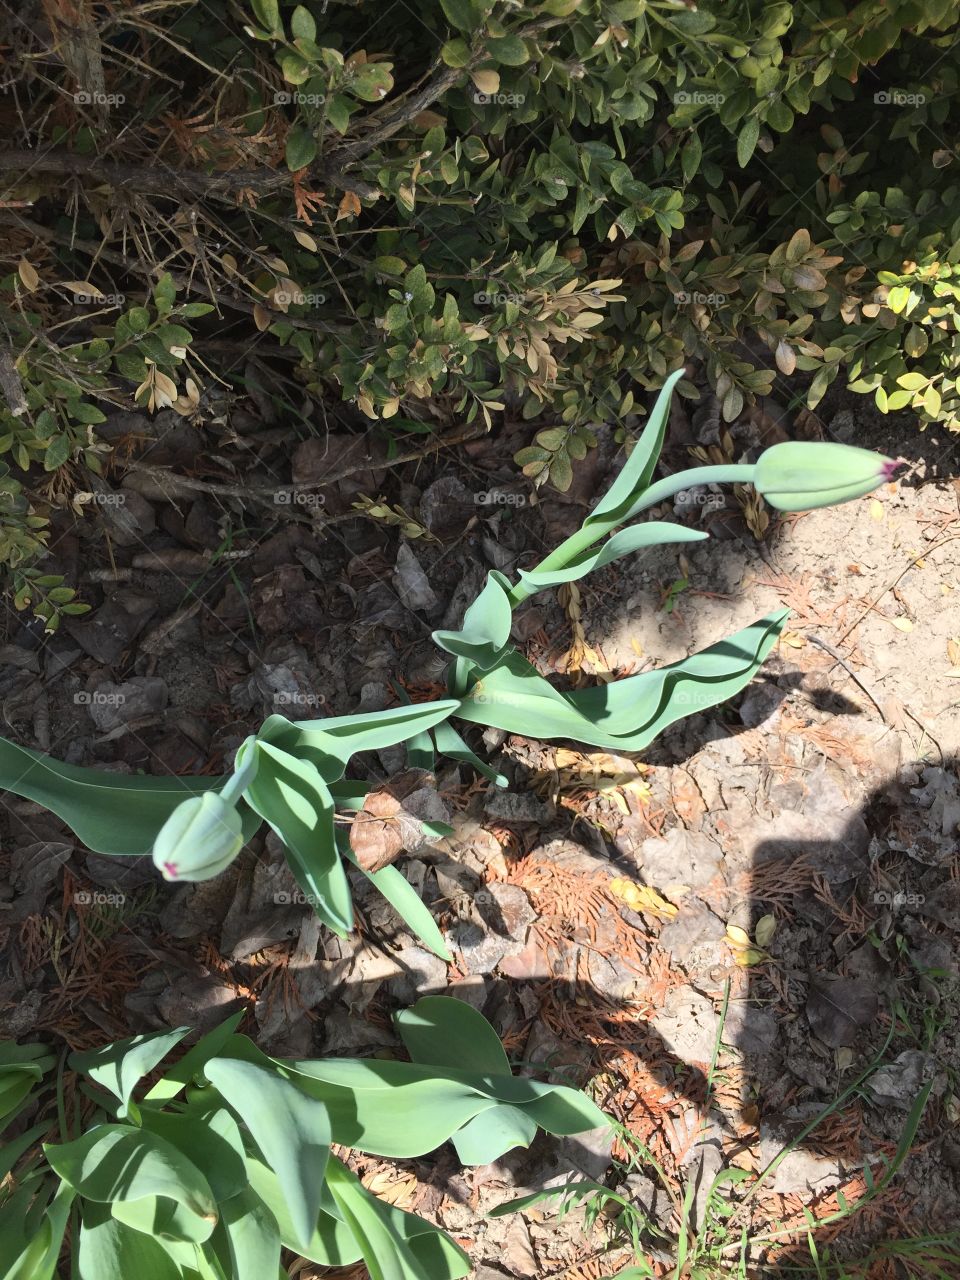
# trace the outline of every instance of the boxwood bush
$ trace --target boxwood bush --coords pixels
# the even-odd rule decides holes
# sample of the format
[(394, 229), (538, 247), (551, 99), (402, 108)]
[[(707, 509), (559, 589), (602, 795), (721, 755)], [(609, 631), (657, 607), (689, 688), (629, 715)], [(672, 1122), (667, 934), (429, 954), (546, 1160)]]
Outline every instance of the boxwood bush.
[[(699, 360), (729, 422), (780, 376), (807, 375), (796, 384), (812, 408), (836, 378), (873, 397), (881, 410), (914, 408), (920, 420), (960, 430), (956, 309), (960, 203), (956, 174), (956, 6), (948, 0), (815, 0), (801, 6), (710, 0), (696, 6), (674, 0), (423, 0), (420, 5), (250, 0), (251, 9), (213, 0), (151, 11), (146, 27), (136, 11), (95, 10), (81, 42), (39, 25), (16, 31), (6, 75), (17, 80), (32, 145), (4, 152), (0, 220), (15, 229), (6, 251), (2, 452), (8, 464), (0, 557), (25, 563), (43, 540), (43, 475), (79, 459), (97, 468), (97, 416), (118, 403), (202, 415), (202, 395), (223, 358), (216, 348), (227, 315), (234, 345), (267, 333), (309, 400), (355, 404), (357, 416), (396, 434), (474, 420), (492, 425), (506, 406), (531, 426), (518, 462), (532, 478), (562, 486), (593, 441), (591, 422), (618, 420), (685, 358)], [(102, 309), (76, 304), (83, 287)]]

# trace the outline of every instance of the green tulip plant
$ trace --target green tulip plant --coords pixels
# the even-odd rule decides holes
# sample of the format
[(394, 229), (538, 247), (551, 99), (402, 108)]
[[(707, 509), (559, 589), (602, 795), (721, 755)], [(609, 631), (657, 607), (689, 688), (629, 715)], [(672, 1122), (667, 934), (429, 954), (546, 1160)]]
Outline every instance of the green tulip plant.
[[(515, 583), (494, 569), (457, 631), (435, 631), (434, 640), (449, 656), (446, 699), (373, 712), (296, 722), (275, 714), (239, 746), (230, 777), (126, 777), (64, 764), (0, 739), (0, 786), (38, 802), (60, 816), (91, 849), (112, 856), (150, 853), (163, 877), (172, 881), (202, 880), (220, 873), (265, 821), (280, 838), (295, 879), (326, 925), (342, 935), (351, 929), (354, 914), (344, 861), (357, 864), (344, 830), (335, 826), (336, 809), (360, 810), (370, 785), (344, 777), (354, 754), (406, 742), (410, 762), (431, 769), (438, 754), (469, 763), (499, 785), (507, 781), (479, 759), (449, 722), (453, 719), (549, 739), (573, 740), (620, 752), (640, 752), (669, 724), (725, 701), (748, 684), (781, 632), (788, 611), (777, 611), (687, 659), (607, 684), (563, 693), (552, 685), (509, 642), (513, 608), (541, 590), (577, 581), (595, 569), (645, 547), (701, 541), (707, 534), (677, 524), (638, 520), (646, 510), (693, 486), (709, 483), (751, 483), (778, 510), (803, 511), (865, 495), (896, 473), (897, 461), (842, 444), (782, 443), (767, 449), (755, 464), (698, 467), (652, 481), (663, 443), (671, 393), (683, 370), (669, 376), (641, 436), (615, 480), (575, 533)], [(363, 872), (428, 946), (447, 959), (440, 931), (398, 867)], [(423, 824), (427, 836), (449, 833), (441, 824)]]
[[(449, 1236), (423, 1219), (377, 1199), (330, 1145), (383, 1156), (409, 1158), (424, 1155), (450, 1139), (464, 1164), (486, 1164), (518, 1146), (528, 1146), (539, 1129), (558, 1136), (588, 1131), (610, 1122), (582, 1091), (516, 1076), (491, 1024), (463, 1001), (427, 996), (396, 1018), (397, 1030), (412, 1061), (335, 1059), (307, 1061), (272, 1059), (235, 1031), (241, 1013), (203, 1037), (149, 1087), (141, 1085), (189, 1032), (187, 1027), (140, 1036), (68, 1058), (95, 1110), (82, 1131), (67, 1132), (62, 1080), (44, 1092), (56, 1059), (41, 1046), (0, 1043), (0, 1132), (22, 1114), (33, 1124), (0, 1146), (0, 1280), (181, 1280), (287, 1280), (280, 1249), (286, 1248), (326, 1269), (363, 1261), (374, 1280), (456, 1280), (470, 1272), (469, 1258)], [(56, 1269), (71, 1219), (69, 1271)], [(60, 1116), (60, 1141), (44, 1141)]]

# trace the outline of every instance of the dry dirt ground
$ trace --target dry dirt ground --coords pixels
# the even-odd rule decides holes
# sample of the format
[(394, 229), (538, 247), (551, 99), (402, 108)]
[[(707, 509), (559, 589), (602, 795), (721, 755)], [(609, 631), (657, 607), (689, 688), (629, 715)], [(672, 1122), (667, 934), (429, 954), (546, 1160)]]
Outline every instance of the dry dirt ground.
[[(711, 542), (636, 556), (581, 582), (579, 594), (536, 598), (516, 618), (515, 640), (543, 670), (571, 683), (610, 677), (682, 657), (786, 603), (793, 611), (788, 630), (751, 688), (731, 704), (677, 724), (641, 757), (624, 758), (489, 731), (475, 742), (513, 781), (507, 794), (457, 766), (437, 778), (456, 835), (418, 848), (402, 864), (447, 931), (455, 964), (437, 961), (357, 884), (360, 928), (346, 944), (328, 934), (298, 897), (272, 837), (257, 842), (218, 880), (174, 889), (158, 882), (149, 864), (93, 856), (36, 806), (7, 797), (0, 886), (0, 1036), (44, 1035), (78, 1048), (167, 1025), (208, 1026), (242, 1006), (247, 1031), (274, 1055), (389, 1053), (391, 1011), (426, 993), (449, 992), (484, 1010), (522, 1070), (554, 1069), (587, 1088), (660, 1163), (673, 1190), (696, 1183), (692, 1220), (704, 1224), (710, 1179), (724, 1167), (756, 1171), (882, 1054), (883, 1068), (783, 1162), (753, 1206), (753, 1229), (798, 1228), (752, 1258), (758, 1274), (811, 1275), (803, 1211), (820, 1221), (860, 1196), (894, 1151), (919, 1090), (933, 1086), (910, 1156), (889, 1189), (848, 1221), (816, 1230), (818, 1245), (858, 1258), (881, 1240), (955, 1230), (960, 1220), (960, 778), (960, 490), (955, 443), (873, 415), (853, 397), (822, 415), (826, 435), (906, 456), (914, 465), (903, 481), (853, 504), (775, 522), (758, 542), (736, 497), (702, 493), (662, 514), (710, 529)], [(442, 665), (428, 632), (457, 622), (491, 566), (514, 572), (575, 527), (608, 478), (619, 444), (606, 428), (566, 496), (541, 490), (537, 502), (508, 459), (529, 432), (519, 425), (458, 452), (391, 467), (375, 439), (302, 428), (297, 448), (259, 400), (196, 424), (121, 413), (105, 427), (123, 456), (158, 470), (114, 468), (79, 518), (64, 508), (54, 554), (96, 608), (51, 638), (10, 614), (0, 664), (4, 734), (63, 759), (121, 771), (219, 772), (240, 740), (277, 709), (301, 719), (387, 705), (397, 679), (417, 698), (438, 691)], [(449, 1150), (415, 1163), (356, 1162), (368, 1186), (441, 1224), (468, 1248), (482, 1277), (613, 1277), (631, 1261), (615, 1220), (558, 1219), (549, 1202), (505, 1219), (485, 1216), (497, 1203), (580, 1171), (620, 1190), (669, 1233), (677, 1228), (669, 1197), (631, 1144), (585, 1140), (537, 1145), (488, 1168), (459, 1170)], [(822, 428), (773, 404), (724, 433), (709, 406), (675, 412), (664, 460), (670, 470), (688, 464), (690, 447), (733, 451)], [(385, 777), (403, 765), (397, 750), (363, 762), (365, 775)], [(282, 495), (334, 472), (342, 476), (309, 502)], [(353, 510), (362, 495), (390, 503), (388, 519)], [(649, 1239), (645, 1253), (662, 1275), (670, 1253)], [(925, 1275), (883, 1263), (865, 1276)]]

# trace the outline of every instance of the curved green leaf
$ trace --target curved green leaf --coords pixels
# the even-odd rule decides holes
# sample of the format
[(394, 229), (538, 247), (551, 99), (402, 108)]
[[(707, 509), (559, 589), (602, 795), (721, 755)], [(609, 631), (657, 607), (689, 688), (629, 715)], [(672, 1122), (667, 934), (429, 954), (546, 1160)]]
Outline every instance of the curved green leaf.
[(243, 1121), (268, 1164), (276, 1174), (286, 1197), (298, 1241), (305, 1242), (312, 1237), (320, 1208), (326, 1167), (332, 1138), (330, 1121), (325, 1106), (278, 1073), (252, 1062), (223, 1057), (208, 1061), (203, 1073)]
[(208, 1237), (216, 1219), (216, 1204), (209, 1184), (200, 1171), (174, 1146), (154, 1133), (124, 1125), (105, 1124), (97, 1127), (72, 1142), (58, 1145), (44, 1144), (44, 1151), (50, 1166), (71, 1187), (84, 1198), (103, 1203), (127, 1202), (149, 1197), (163, 1197), (173, 1201), (206, 1225)]
[(336, 844), (333, 799), (327, 786), (314, 765), (267, 741), (257, 741), (256, 746), (260, 759), (257, 774), (245, 792), (246, 801), (271, 827), (285, 845), (291, 870), (317, 914), (331, 929), (343, 936), (353, 928), (353, 913), (350, 889)]
[(158, 832), (174, 809), (186, 798), (223, 786), (224, 777), (154, 777), (121, 775), (67, 764), (0, 738), (0, 788), (39, 803), (62, 819), (89, 848), (101, 854), (120, 856), (148, 855)]
[(623, 512), (628, 509), (633, 500), (649, 486), (662, 449), (673, 390), (686, 371), (682, 367), (667, 377), (639, 439), (612, 485), (584, 521), (584, 528), (599, 525), (598, 536), (624, 522)]
[(77, 1265), (77, 1280), (181, 1280), (181, 1271), (158, 1241), (114, 1219), (102, 1205), (91, 1202), (83, 1206)]
[(100, 1049), (71, 1055), (70, 1064), (74, 1069), (84, 1073), (114, 1095), (120, 1102), (120, 1119), (125, 1117), (131, 1094), (136, 1084), (158, 1064), (189, 1032), (189, 1028), (183, 1027), (175, 1030), (142, 1035), (115, 1042)]
[(590, 572), (638, 550), (652, 546), (701, 541), (707, 538), (707, 534), (675, 523), (652, 521), (622, 530), (611, 537), (598, 549), (587, 549), (572, 557), (563, 569), (519, 571), (519, 578), (532, 594), (542, 589), (580, 580)]
[(342, 847), (343, 856), (356, 866), (382, 895), (419, 940), (441, 959), (448, 963), (452, 962), (452, 958), (436, 923), (419, 895), (397, 866), (389, 865), (377, 871), (368, 871), (360, 867), (355, 855), (348, 847)]
[(479, 681), (461, 703), (457, 715), (469, 721), (525, 734), (535, 725), (538, 738), (565, 738), (615, 750), (638, 751), (649, 745), (663, 729), (680, 719), (724, 702), (748, 684), (777, 639), (789, 612), (783, 609), (761, 619), (731, 637), (674, 664), (605, 685), (564, 694), (555, 689), (521, 655), (513, 653)]

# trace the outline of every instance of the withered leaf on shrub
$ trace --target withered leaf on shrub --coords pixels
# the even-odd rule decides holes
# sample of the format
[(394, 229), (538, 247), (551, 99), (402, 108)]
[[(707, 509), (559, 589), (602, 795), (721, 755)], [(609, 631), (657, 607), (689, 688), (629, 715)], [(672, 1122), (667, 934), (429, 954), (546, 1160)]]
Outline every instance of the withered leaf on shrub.
[(434, 774), (424, 769), (410, 769), (402, 772), (366, 796), (362, 809), (355, 816), (350, 827), (350, 845), (361, 868), (368, 872), (377, 871), (395, 861), (402, 852), (416, 848), (424, 839), (423, 818), (409, 808), (419, 809), (424, 794), (436, 799)]

